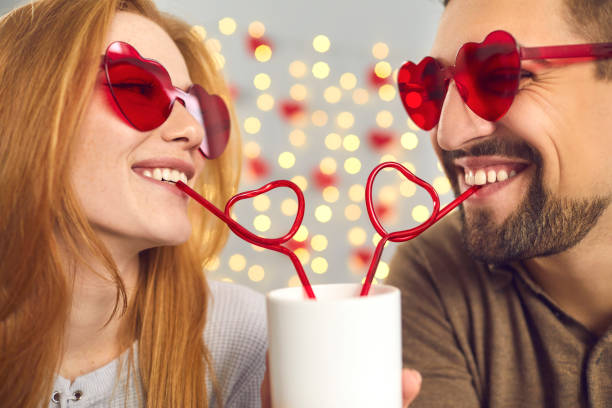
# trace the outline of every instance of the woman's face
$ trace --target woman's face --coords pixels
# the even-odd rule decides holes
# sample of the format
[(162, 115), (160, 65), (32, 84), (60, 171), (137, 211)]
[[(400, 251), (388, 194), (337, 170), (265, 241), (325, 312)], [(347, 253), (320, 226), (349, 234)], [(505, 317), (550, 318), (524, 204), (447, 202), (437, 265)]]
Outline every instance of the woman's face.
[[(107, 92), (101, 70), (96, 87), (87, 107), (83, 124), (79, 132), (71, 175), (73, 185), (87, 217), (94, 229), (113, 253), (119, 255), (117, 251), (130, 255), (151, 247), (179, 244), (187, 240), (191, 232), (191, 225), (187, 215), (187, 197), (172, 184), (156, 180), (145, 175), (159, 169), (178, 170), (186, 175), (191, 186), (202, 169), (204, 160), (198, 150), (205, 131), (180, 103), (175, 103), (171, 115), (161, 126), (151, 131), (141, 132), (131, 127), (115, 110)], [(156, 60), (166, 68), (174, 86), (186, 90), (192, 83), (183, 56), (169, 36), (156, 24), (142, 16), (126, 12), (118, 12), (115, 16), (101, 54), (112, 41), (129, 42), (144, 58)]]

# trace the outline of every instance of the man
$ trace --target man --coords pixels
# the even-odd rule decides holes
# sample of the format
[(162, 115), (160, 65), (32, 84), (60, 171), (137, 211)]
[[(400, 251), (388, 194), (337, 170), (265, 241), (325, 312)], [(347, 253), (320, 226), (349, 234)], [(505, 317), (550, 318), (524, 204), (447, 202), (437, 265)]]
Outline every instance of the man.
[[(521, 60), (518, 90), (507, 112), (497, 119), (488, 120), (473, 111), (492, 108), (468, 103), (466, 89), (451, 79), (431, 140), (456, 193), (466, 190), (470, 184), (483, 184), (482, 188), (464, 203), (458, 213), (451, 214), (416, 239), (401, 246), (393, 260), (388, 282), (402, 289), (404, 364), (420, 371), (423, 381), (413, 407), (612, 407), (612, 133), (612, 60)], [(467, 42), (481, 43), (493, 30), (509, 31), (522, 47), (612, 42), (612, 0), (449, 0), (442, 18), (431, 54), (445, 66), (455, 65), (457, 51)]]

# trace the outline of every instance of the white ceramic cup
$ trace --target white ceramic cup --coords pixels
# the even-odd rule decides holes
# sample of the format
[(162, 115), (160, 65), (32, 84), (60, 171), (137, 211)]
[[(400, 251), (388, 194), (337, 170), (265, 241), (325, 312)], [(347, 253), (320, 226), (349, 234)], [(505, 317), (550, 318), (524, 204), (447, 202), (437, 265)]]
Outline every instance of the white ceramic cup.
[(267, 306), (269, 353), (269, 370), (273, 408), (402, 408), (401, 373), (402, 366), (400, 293), (397, 288), (385, 285), (373, 285), (368, 296), (360, 297), (361, 284), (329, 284), (312, 286), (317, 300), (307, 299), (301, 287), (275, 290), (267, 294)]

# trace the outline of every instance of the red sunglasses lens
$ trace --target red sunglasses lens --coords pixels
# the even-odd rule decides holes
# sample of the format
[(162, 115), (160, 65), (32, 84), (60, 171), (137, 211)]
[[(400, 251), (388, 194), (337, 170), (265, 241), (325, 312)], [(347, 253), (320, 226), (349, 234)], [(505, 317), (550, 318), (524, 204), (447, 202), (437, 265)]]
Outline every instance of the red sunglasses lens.
[(230, 136), (230, 120), (228, 108), (222, 98), (217, 95), (210, 95), (200, 86), (196, 84), (189, 89), (189, 94), (195, 97), (199, 105), (193, 107), (191, 103), (186, 103), (186, 107), (191, 114), (195, 117), (203, 124), (205, 131), (205, 135), (200, 146), (200, 150), (204, 156), (210, 159), (216, 158), (222, 154), (226, 147)]
[(400, 69), (398, 75), (398, 87), (401, 100), (406, 111), (414, 123), (421, 128), (425, 130), (431, 130), (438, 122), (442, 106), (448, 85), (448, 81), (444, 79), (442, 68), (438, 62), (431, 57), (426, 57), (417, 65), (411, 62), (406, 62)]
[(455, 81), (460, 94), (470, 109), (479, 116), (489, 121), (495, 121), (501, 118), (510, 108), (517, 91), (520, 75), (520, 58), (514, 38), (509, 34), (503, 31), (495, 31), (487, 36), (483, 43), (467, 43), (460, 50), (457, 56), (456, 64)]
[(108, 77), (112, 94), (119, 108), (127, 120), (137, 129), (141, 131), (147, 131), (159, 127), (168, 117), (171, 107), (170, 99), (164, 91), (164, 87), (159, 78), (147, 68), (137, 65), (137, 60), (123, 59), (116, 62), (110, 61), (107, 65)]

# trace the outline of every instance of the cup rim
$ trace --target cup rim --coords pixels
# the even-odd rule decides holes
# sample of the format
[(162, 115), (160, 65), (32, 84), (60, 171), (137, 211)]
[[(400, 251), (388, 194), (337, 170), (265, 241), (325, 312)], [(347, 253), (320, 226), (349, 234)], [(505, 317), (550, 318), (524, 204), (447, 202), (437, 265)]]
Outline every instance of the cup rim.
[[(374, 299), (392, 295), (400, 292), (397, 287), (385, 284), (380, 284), (372, 285), (369, 294), (364, 297), (358, 296), (362, 286), (362, 283), (330, 283), (322, 284), (312, 285), (313, 292), (317, 295), (317, 288), (320, 293), (322, 288), (337, 288), (347, 290), (354, 290), (355, 296), (344, 296), (331, 298), (325, 297), (314, 299), (309, 299), (306, 295), (302, 287), (292, 287), (275, 289), (266, 294), (266, 300), (281, 303), (296, 303), (305, 301), (320, 303), (345, 301), (349, 302), (356, 301), (363, 301), (369, 299)], [(303, 296), (299, 296), (300, 292)]]

